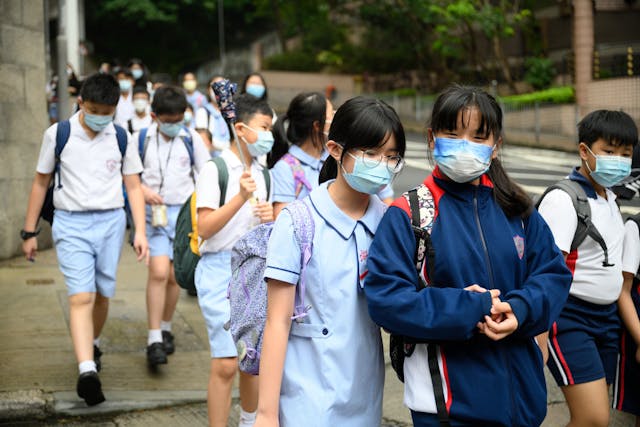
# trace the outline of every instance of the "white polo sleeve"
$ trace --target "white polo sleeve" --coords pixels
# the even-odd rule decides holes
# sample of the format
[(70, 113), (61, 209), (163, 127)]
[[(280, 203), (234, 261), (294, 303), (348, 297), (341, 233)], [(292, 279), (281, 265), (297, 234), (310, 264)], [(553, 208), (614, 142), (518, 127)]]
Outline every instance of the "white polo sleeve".
[(288, 211), (284, 210), (278, 215), (269, 239), (266, 262), (266, 267), (264, 275), (265, 279), (273, 279), (294, 285), (298, 283), (300, 272), (301, 249), (294, 237), (294, 233), (292, 220)]
[(43, 139), (36, 168), (36, 172), (43, 174), (49, 174), (54, 172), (55, 166), (55, 137), (58, 125), (56, 123), (46, 130), (43, 135)]
[(540, 204), (538, 211), (546, 222), (551, 230), (556, 244), (561, 251), (569, 253), (574, 236), (577, 229), (578, 222), (576, 212), (569, 194), (560, 189), (556, 189), (549, 192), (544, 198)]
[(628, 220), (625, 224), (625, 229), (622, 260), (622, 271), (636, 274), (640, 265), (640, 236), (638, 226), (634, 221)]
[(134, 139), (127, 131), (128, 140), (127, 147), (123, 161), (122, 170), (123, 175), (130, 175), (139, 174), (143, 172), (143, 167), (142, 162), (140, 158), (138, 148), (137, 139)]
[(203, 166), (197, 177), (196, 184), (196, 208), (203, 208), (218, 209), (220, 206), (220, 190), (218, 182), (218, 171), (214, 162), (208, 161)]
[(204, 130), (208, 128), (208, 115), (206, 109), (207, 108), (202, 107), (197, 109), (195, 115), (194, 119), (194, 123), (195, 129), (200, 130)]
[(206, 147), (202, 138), (197, 131), (190, 130), (190, 134), (192, 138), (193, 143), (194, 159), (194, 166), (197, 173), (200, 173), (205, 164), (211, 157), (209, 150)]

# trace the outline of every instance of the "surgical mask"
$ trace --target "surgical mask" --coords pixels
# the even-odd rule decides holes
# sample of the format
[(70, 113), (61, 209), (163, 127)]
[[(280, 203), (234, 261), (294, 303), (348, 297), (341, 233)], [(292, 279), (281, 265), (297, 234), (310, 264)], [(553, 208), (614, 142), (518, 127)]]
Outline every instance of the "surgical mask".
[(185, 80), (183, 83), (183, 88), (189, 92), (193, 92), (196, 88), (197, 86), (197, 82), (194, 80)]
[(386, 162), (382, 161), (374, 167), (367, 167), (361, 157), (357, 157), (350, 153), (346, 153), (354, 159), (353, 172), (347, 173), (341, 163), (343, 175), (350, 187), (359, 192), (369, 194), (376, 194), (391, 182), (394, 175), (387, 167)]
[(95, 132), (99, 132), (106, 128), (112, 121), (113, 117), (109, 115), (109, 116), (90, 114), (84, 111), (84, 121), (87, 126)]
[(119, 84), (121, 92), (127, 92), (131, 89), (132, 85), (132, 82), (128, 79), (121, 79), (123, 80), (119, 80)]
[(587, 148), (589, 151), (596, 159), (596, 167), (595, 172), (591, 170), (587, 162), (585, 162), (592, 178), (600, 185), (604, 187), (612, 187), (630, 175), (632, 159), (620, 156), (595, 155), (588, 146)]
[(495, 146), (488, 146), (483, 144), (475, 143), (463, 139), (441, 138), (435, 138), (434, 158), (441, 171), (448, 177), (454, 181), (460, 183), (464, 183), (469, 182), (479, 177), (489, 169), (491, 162), (491, 157)]
[(175, 138), (179, 133), (182, 128), (182, 124), (181, 122), (173, 123), (166, 123), (159, 121), (159, 128), (160, 132), (167, 136), (171, 138)]
[(134, 99), (133, 102), (134, 108), (136, 112), (141, 113), (145, 111), (149, 102), (145, 99)]
[(132, 69), (131, 71), (134, 79), (137, 80), (141, 78), (143, 76), (144, 72), (142, 69)]
[(193, 118), (193, 116), (191, 112), (185, 112), (184, 114), (184, 118), (183, 120), (186, 125), (190, 124)]
[(252, 95), (257, 98), (261, 98), (264, 94), (266, 90), (264, 86), (263, 85), (255, 84), (250, 84), (246, 86), (246, 92), (251, 95)]
[(247, 146), (247, 148), (252, 157), (258, 157), (266, 154), (270, 152), (273, 146), (274, 138), (271, 131), (257, 131), (246, 125), (242, 124), (245, 127), (251, 130), (257, 134), (257, 140), (253, 144), (249, 143), (243, 137), (243, 139)]

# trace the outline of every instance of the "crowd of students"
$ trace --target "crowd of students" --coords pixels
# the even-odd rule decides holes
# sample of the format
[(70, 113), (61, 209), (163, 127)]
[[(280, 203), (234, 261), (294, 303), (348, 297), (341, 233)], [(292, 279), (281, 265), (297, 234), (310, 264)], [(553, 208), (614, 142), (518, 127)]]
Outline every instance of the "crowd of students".
[[(201, 257), (195, 272), (197, 295), (209, 336), (211, 359), (207, 398), (210, 426), (227, 426), (232, 384), (238, 369), (238, 351), (227, 327), (231, 248), (256, 224), (274, 222), (266, 258), (267, 316), (258, 377), (240, 372), (241, 426), (372, 426), (381, 424), (384, 366), (381, 327), (392, 334), (393, 365), (404, 383), (404, 399), (416, 426), (463, 425), (540, 426), (546, 414), (545, 362), (565, 395), (573, 425), (607, 426), (609, 417), (608, 385), (616, 379), (614, 407), (640, 416), (638, 287), (633, 283), (640, 261), (640, 239), (637, 222), (624, 222), (610, 187), (628, 176), (639, 133), (632, 119), (622, 111), (592, 111), (579, 124), (579, 165), (567, 177), (578, 196), (559, 186), (544, 194), (537, 210), (527, 193), (510, 178), (499, 160), (504, 141), (501, 108), (493, 97), (479, 88), (453, 85), (438, 95), (425, 137), (434, 169), (419, 186), (393, 201), (392, 180), (403, 169), (406, 140), (402, 124), (394, 109), (376, 98), (357, 96), (336, 109), (321, 92), (297, 94), (279, 117), (269, 105), (265, 80), (258, 74), (248, 75), (235, 102), (236, 121), (229, 124), (220, 112), (210, 85), (224, 78), (214, 75), (207, 84), (208, 95), (200, 93), (193, 73), (184, 74), (182, 87), (149, 84), (142, 61), (132, 61), (128, 67), (87, 77), (79, 91), (78, 110), (69, 120), (70, 132), (65, 150), (57, 151), (59, 123), (45, 131), (22, 234), (24, 254), (31, 260), (36, 256), (39, 212), (55, 174), (53, 237), (69, 297), (71, 333), (79, 369), (77, 393), (89, 406), (102, 402), (100, 335), (115, 288), (117, 266), (125, 230), (123, 182), (132, 214), (133, 247), (148, 266), (147, 299), (148, 324), (147, 359), (151, 368), (167, 363), (176, 346), (170, 325), (180, 293), (173, 271), (173, 242), (178, 211), (195, 190)], [(292, 213), (286, 205), (298, 200), (307, 207), (314, 228), (313, 247), (303, 275), (301, 261), (304, 251), (295, 239)], [(305, 297), (312, 309), (293, 322), (296, 287), (305, 280)], [(128, 130), (126, 151), (120, 153), (115, 124)], [(228, 176), (224, 189), (220, 184), (221, 170), (211, 157), (220, 157)], [(575, 203), (588, 204), (586, 216)]]

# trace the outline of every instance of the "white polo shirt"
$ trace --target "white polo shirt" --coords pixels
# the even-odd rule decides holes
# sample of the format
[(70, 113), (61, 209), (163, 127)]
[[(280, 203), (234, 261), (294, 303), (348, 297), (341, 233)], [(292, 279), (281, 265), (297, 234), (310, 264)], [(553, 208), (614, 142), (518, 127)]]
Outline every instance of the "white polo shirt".
[(135, 116), (135, 109), (132, 101), (133, 97), (131, 90), (126, 99), (121, 94), (117, 105), (114, 119), (114, 123), (115, 123), (127, 129), (127, 121)]
[(622, 270), (629, 273), (636, 274), (640, 265), (640, 236), (637, 224), (631, 220), (625, 221), (625, 230), (623, 252)]
[[(71, 211), (105, 210), (123, 207), (122, 175), (132, 175), (142, 172), (142, 165), (137, 150), (137, 145), (128, 133), (127, 149), (123, 160), (118, 146), (114, 124), (110, 124), (92, 139), (87, 134), (79, 123), (79, 111), (70, 118), (70, 136), (61, 154), (60, 163), (60, 178), (62, 187), (58, 189), (58, 177), (55, 173), (54, 204), (56, 209)], [(54, 124), (45, 131), (36, 170), (43, 174), (53, 173), (55, 166), (55, 141), (58, 124)]]
[[(222, 229), (201, 244), (200, 249), (201, 254), (205, 253), (231, 250), (236, 241), (254, 225), (253, 205), (247, 200), (243, 205)], [(218, 183), (218, 171), (216, 165), (212, 161), (206, 163), (197, 179), (196, 186), (196, 208), (206, 207), (214, 210), (220, 208), (220, 189)], [(240, 192), (239, 180), (243, 170), (242, 161), (228, 148), (227, 150), (222, 151), (221, 156), (226, 163), (229, 175), (225, 198), (226, 202)], [(263, 201), (267, 200), (267, 191), (263, 173), (263, 166), (254, 158), (251, 165), (251, 173), (258, 187), (254, 194), (257, 199)], [(272, 199), (270, 194), (268, 200)]]
[[(146, 149), (143, 162), (144, 170), (141, 177), (142, 183), (160, 195), (166, 205), (182, 205), (194, 190), (194, 178), (189, 154), (182, 137), (190, 136), (193, 142), (194, 158), (194, 170), (199, 173), (210, 158), (210, 154), (200, 136), (194, 131), (190, 130), (188, 135), (183, 128), (177, 137), (168, 140), (159, 133), (157, 124), (153, 123), (147, 130), (146, 139)], [(134, 136), (134, 140), (139, 143), (139, 131)]]
[[(149, 127), (153, 123), (153, 119), (151, 118), (150, 114), (146, 114), (144, 118), (140, 118), (136, 113), (131, 119), (131, 126), (134, 133), (140, 131), (141, 129)], [(129, 131), (128, 122), (125, 128)]]
[[(600, 245), (588, 236), (578, 247), (575, 254), (570, 254), (567, 258), (567, 265), (573, 273), (573, 279), (570, 291), (570, 295), (591, 303), (604, 305), (613, 303), (618, 299), (622, 286), (622, 256), (624, 233), (624, 224), (618, 207), (615, 201), (616, 197), (612, 191), (606, 189), (607, 200), (594, 192), (588, 198), (591, 211), (591, 220), (604, 239), (608, 250), (609, 263), (614, 264), (610, 267), (603, 267), (604, 253)], [(559, 249), (568, 253), (577, 228), (577, 216), (570, 197), (566, 192), (557, 189), (548, 193), (542, 201), (538, 210), (549, 226), (553, 234), (555, 242)]]

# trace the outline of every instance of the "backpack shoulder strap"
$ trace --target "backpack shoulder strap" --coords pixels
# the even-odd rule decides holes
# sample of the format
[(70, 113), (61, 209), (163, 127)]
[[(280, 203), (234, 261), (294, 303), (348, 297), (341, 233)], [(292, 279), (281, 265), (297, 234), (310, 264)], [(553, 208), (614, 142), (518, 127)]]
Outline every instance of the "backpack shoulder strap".
[(301, 266), (299, 283), (296, 290), (296, 296), (294, 310), (294, 314), (291, 319), (298, 321), (307, 315), (311, 307), (305, 304), (306, 268), (312, 256), (313, 240), (315, 229), (315, 223), (309, 206), (303, 200), (297, 200), (288, 204), (285, 208), (291, 215), (294, 233), (294, 236), (301, 249)]
[(148, 128), (144, 127), (146, 128), (142, 128), (139, 132), (138, 143), (138, 149), (139, 155), (143, 163), (144, 163), (144, 158), (146, 153)]
[(304, 170), (301, 165), (300, 161), (296, 157), (289, 153), (286, 153), (282, 158), (290, 167), (292, 171), (294, 179), (295, 187), (295, 193), (296, 199), (301, 192), (303, 184), (309, 192), (313, 189), (305, 176)]
[(427, 276), (433, 271), (435, 260), (435, 256), (431, 240), (430, 235), (435, 217), (435, 201), (433, 195), (427, 186), (423, 184), (402, 195), (407, 199), (410, 208), (412, 227), (416, 241), (416, 250), (414, 254), (414, 263), (421, 281), (421, 287), (425, 287), (426, 283), (422, 282), (421, 270), (426, 256), (427, 258)]
[(226, 193), (228, 182), (229, 175), (228, 174), (228, 169), (226, 164), (222, 157), (215, 157), (210, 160), (217, 166), (218, 172), (218, 181), (220, 192), (220, 206), (224, 205), (226, 198)]
[(187, 133), (188, 136), (183, 135), (181, 138), (182, 139), (186, 149), (187, 149), (192, 167), (193, 167), (194, 163), (194, 154), (193, 139), (189, 130), (186, 126), (183, 126), (183, 130)]
[(70, 124), (69, 120), (65, 120), (58, 122), (56, 133), (55, 147), (54, 151), (55, 157), (55, 161), (54, 172), (58, 177), (58, 188), (62, 187), (60, 179), (60, 157), (63, 150), (69, 138), (70, 134)]
[(116, 132), (116, 137), (119, 149), (120, 152), (123, 159), (125, 158), (127, 148), (128, 140), (128, 135), (126, 130), (122, 127), (118, 125), (114, 124), (114, 125)]
[(133, 134), (134, 132), (132, 123), (132, 119), (129, 119), (127, 122), (128, 130), (130, 134)]
[(262, 170), (263, 175), (265, 183), (267, 196), (266, 197), (267, 201), (269, 200), (271, 184), (271, 177), (269, 169), (267, 167), (263, 167)]

